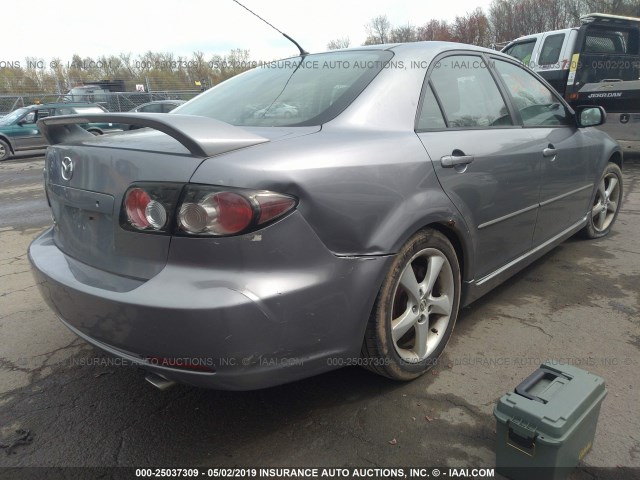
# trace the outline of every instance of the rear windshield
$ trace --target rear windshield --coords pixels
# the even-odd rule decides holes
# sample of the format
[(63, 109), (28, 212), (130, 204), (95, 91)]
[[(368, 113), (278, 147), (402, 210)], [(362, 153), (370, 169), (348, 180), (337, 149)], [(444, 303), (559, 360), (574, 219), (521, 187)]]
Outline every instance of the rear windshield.
[(336, 52), (296, 57), (263, 65), (223, 82), (185, 105), (177, 108), (174, 113), (206, 116), (237, 126), (295, 126), (317, 125), (327, 122), (343, 111), (364, 89), (368, 84), (385, 66), (393, 54), (388, 51), (358, 51)]
[(576, 80), (576, 84), (595, 83), (606, 81), (627, 81), (636, 80), (640, 77), (639, 32), (638, 28), (606, 27), (599, 25), (591, 25), (586, 28), (582, 52), (580, 59)]
[(593, 28), (589, 28), (586, 33), (583, 53), (610, 54), (629, 54), (638, 55), (637, 40), (637, 31)]

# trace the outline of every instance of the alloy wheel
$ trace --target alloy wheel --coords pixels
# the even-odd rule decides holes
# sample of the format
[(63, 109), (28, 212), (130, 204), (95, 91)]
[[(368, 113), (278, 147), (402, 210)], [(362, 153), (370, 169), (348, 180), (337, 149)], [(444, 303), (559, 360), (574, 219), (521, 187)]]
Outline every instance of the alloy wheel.
[(395, 288), (391, 313), (391, 332), (395, 350), (402, 359), (411, 363), (417, 363), (424, 360), (434, 352), (445, 336), (444, 334), (451, 318), (455, 295), (454, 277), (451, 266), (446, 256), (435, 248), (426, 248), (415, 254), (405, 267)]
[(620, 187), (618, 177), (613, 173), (609, 173), (603, 177), (596, 193), (592, 210), (593, 228), (599, 232), (605, 231), (610, 226), (614, 219), (620, 203)]

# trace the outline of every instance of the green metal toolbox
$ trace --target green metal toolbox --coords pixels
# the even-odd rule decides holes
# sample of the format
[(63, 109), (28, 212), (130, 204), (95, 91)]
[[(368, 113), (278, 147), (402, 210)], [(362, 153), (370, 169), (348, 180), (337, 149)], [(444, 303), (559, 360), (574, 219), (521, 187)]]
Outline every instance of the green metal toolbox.
[(505, 394), (499, 401), (494, 410), (497, 423), (496, 472), (514, 480), (565, 479), (592, 446), (601, 404), (607, 393), (603, 379), (579, 368), (550, 360), (544, 363), (512, 392)]

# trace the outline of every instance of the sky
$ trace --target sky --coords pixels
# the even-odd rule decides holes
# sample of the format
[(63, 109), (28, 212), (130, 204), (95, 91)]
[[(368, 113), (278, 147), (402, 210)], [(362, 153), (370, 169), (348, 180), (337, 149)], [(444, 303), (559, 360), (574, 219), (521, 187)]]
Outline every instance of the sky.
[[(131, 53), (133, 58), (146, 51), (171, 52), (176, 56), (190, 56), (193, 51), (203, 51), (207, 59), (214, 54), (227, 54), (232, 49), (248, 49), (252, 60), (270, 60), (296, 55), (297, 49), (283, 37), (231, 0), (144, 0), (95, 2), (90, 0), (32, 0), (26, 2), (10, 1), (3, 4), (3, 29), (0, 47), (0, 62), (24, 61), (25, 57), (35, 57), (47, 61), (57, 57), (65, 63), (76, 53), (85, 58)], [(431, 19), (451, 20), (478, 7), (487, 10), (491, 0), (323, 0), (319, 1), (289, 0), (239, 0), (245, 5), (295, 39), (310, 53), (324, 51), (329, 40), (349, 36), (352, 46), (362, 45), (366, 37), (365, 25), (375, 16), (386, 14), (393, 26), (411, 24), (418, 27)]]

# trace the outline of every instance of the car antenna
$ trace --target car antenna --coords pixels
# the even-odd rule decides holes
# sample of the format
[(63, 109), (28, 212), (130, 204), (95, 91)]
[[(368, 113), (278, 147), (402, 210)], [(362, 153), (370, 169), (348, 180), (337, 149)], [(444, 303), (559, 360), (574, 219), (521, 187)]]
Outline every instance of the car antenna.
[(238, 1), (239, 0), (232, 0), (236, 3), (245, 9), (258, 18), (271, 27), (281, 34), (296, 46), (300, 52), (300, 55), (303, 56), (309, 55), (309, 52), (305, 51), (295, 40), (288, 35), (277, 28), (269, 22)]

